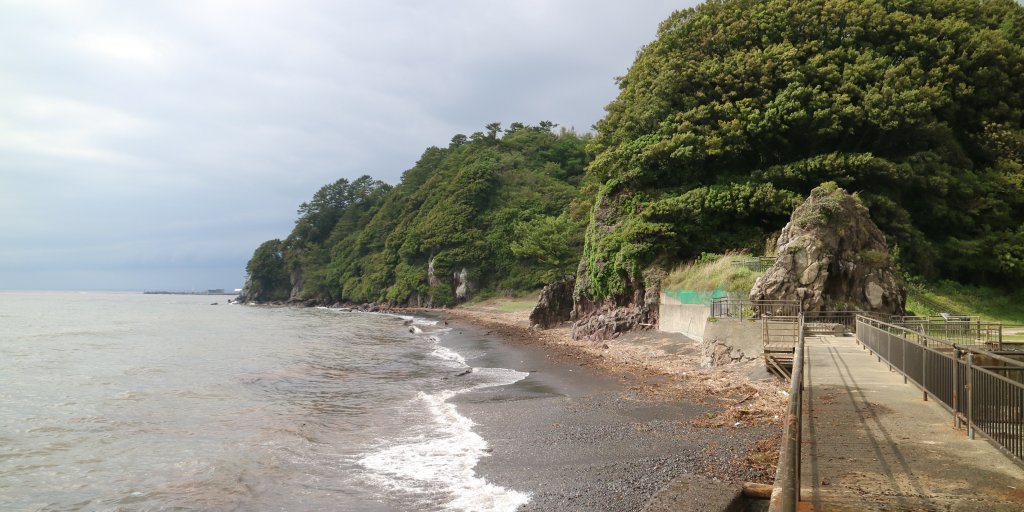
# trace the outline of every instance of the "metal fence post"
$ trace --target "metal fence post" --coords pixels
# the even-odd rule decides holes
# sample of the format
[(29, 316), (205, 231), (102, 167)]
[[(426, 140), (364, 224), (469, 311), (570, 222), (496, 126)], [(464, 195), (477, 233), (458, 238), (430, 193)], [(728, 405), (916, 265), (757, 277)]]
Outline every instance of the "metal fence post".
[(928, 365), (927, 367), (928, 361), (928, 350), (922, 350), (922, 371), (921, 380), (923, 396), (923, 401), (928, 401)]
[(902, 372), (903, 376), (904, 384), (908, 384), (907, 369), (907, 363), (906, 348), (908, 344), (906, 342), (901, 344), (902, 356), (901, 360), (903, 365)]
[(959, 429), (960, 427), (960, 419), (958, 411), (959, 399), (959, 393), (958, 389), (959, 385), (959, 375), (960, 357), (961, 353), (959, 347), (954, 347), (953, 371), (952, 398), (952, 408), (954, 419), (954, 428)]
[(967, 394), (967, 412), (968, 434), (970, 439), (975, 439), (973, 415), (974, 394), (973, 385), (973, 352), (968, 352), (967, 359), (967, 381), (965, 387)]

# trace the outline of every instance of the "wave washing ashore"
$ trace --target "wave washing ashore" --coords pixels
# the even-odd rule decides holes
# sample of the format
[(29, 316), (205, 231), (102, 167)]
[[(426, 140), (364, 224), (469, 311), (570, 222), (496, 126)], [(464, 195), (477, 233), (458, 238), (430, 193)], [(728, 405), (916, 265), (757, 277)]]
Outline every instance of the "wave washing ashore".
[(460, 414), (450, 400), (457, 395), (471, 391), (513, 384), (527, 377), (528, 373), (502, 368), (476, 368), (469, 366), (462, 355), (440, 344), (440, 338), (452, 332), (450, 327), (437, 328), (438, 321), (409, 316), (399, 316), (409, 328), (409, 332), (421, 337), (432, 350), (430, 354), (459, 373), (445, 375), (442, 379), (451, 380), (453, 387), (434, 392), (417, 391), (412, 407), (425, 407), (433, 421), (424, 425), (416, 425), (396, 439), (381, 440), (374, 451), (359, 459), (358, 463), (371, 471), (365, 476), (387, 490), (420, 498), (417, 507), (426, 509), (439, 504), (445, 509), (472, 511), (513, 511), (529, 501), (529, 494), (494, 485), (475, 474), (474, 469), (480, 459), (488, 454), (488, 443), (473, 430), (475, 423)]
[(500, 368), (470, 368), (462, 355), (438, 343), (450, 331), (427, 319), (340, 312), (324, 309), (213, 307), (205, 297), (87, 293), (2, 293), (0, 303), (5, 328), (0, 337), (0, 471), (0, 510), (69, 509), (316, 510), (513, 510), (529, 499), (528, 494), (489, 483), (472, 471), (488, 446), (449, 400), (461, 393), (515, 383), (528, 374)]
[(320, 308), (211, 306), (205, 297), (104, 293), (0, 293), (0, 404), (0, 510), (186, 509), (190, 510), (639, 510), (653, 494), (677, 477), (693, 473), (751, 480), (752, 470), (735, 462), (746, 456), (752, 443), (776, 429), (700, 424), (715, 414), (715, 407), (679, 401), (673, 393), (650, 393), (658, 383), (639, 373), (597, 370), (530, 344), (510, 343), (462, 320), (440, 325), (433, 318), (356, 313)]

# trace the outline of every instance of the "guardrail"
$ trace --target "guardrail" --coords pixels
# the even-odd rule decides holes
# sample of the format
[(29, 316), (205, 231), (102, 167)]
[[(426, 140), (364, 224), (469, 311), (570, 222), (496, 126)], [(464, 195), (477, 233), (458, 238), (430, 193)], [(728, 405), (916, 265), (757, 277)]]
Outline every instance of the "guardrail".
[(1008, 324), (1002, 325), (1002, 340), (1000, 349), (1004, 351), (1020, 352), (1024, 352), (1024, 325)]
[(857, 340), (878, 357), (920, 388), (926, 401), (930, 396), (952, 413), (955, 427), (965, 423), (971, 440), (979, 431), (1003, 451), (1019, 462), (1024, 462), (1024, 368), (1024, 362), (981, 348), (976, 344), (965, 345), (925, 334), (919, 331), (861, 316), (857, 318)]
[(796, 317), (800, 311), (800, 302), (790, 300), (774, 300), (752, 301), (748, 299), (738, 299), (724, 297), (712, 299), (710, 306), (710, 315), (715, 318), (747, 319), (778, 316), (789, 317)]
[(800, 497), (800, 474), (802, 431), (802, 404), (804, 356), (804, 318), (802, 312), (797, 320), (799, 332), (791, 375), (789, 403), (782, 445), (773, 489), (769, 506), (769, 512), (791, 512), (796, 510)]
[(948, 316), (912, 317), (904, 317), (894, 318), (891, 323), (919, 332), (929, 337), (943, 340), (950, 343), (956, 343), (962, 345), (986, 345), (999, 351), (1003, 342), (1003, 327), (1002, 323), (983, 321), (980, 317), (960, 316)]
[(885, 315), (857, 310), (836, 310), (832, 311), (804, 311), (804, 323), (807, 325), (809, 330), (815, 327), (809, 324), (839, 325), (842, 326), (844, 332), (854, 332), (856, 328), (856, 318), (859, 316), (865, 316), (878, 319), (884, 319), (889, 317)]
[(738, 267), (746, 268), (754, 272), (764, 272), (774, 264), (777, 258), (772, 256), (762, 256), (760, 257), (753, 257), (748, 259), (736, 260), (731, 261), (731, 265)]

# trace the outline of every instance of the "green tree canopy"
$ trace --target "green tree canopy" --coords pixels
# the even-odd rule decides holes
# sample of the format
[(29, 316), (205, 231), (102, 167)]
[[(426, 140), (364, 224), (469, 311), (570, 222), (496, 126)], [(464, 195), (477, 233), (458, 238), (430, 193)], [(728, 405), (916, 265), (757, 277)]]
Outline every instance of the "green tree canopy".
[(1024, 283), (1019, 240), (1024, 213), (1022, 114), (1024, 110), (1024, 8), (1011, 0), (719, 0), (677, 12), (661, 24), (656, 39), (644, 48), (619, 84), (620, 92), (597, 127), (590, 172), (602, 183), (588, 229), (580, 291), (602, 298), (643, 286), (641, 270), (652, 263), (689, 259), (704, 251), (763, 247), (765, 237), (781, 228), (793, 206), (818, 184), (831, 180), (861, 196), (877, 224), (899, 245), (903, 265), (915, 272), (977, 282)]
[(513, 122), (506, 131), (497, 122), (486, 125), (486, 134), (455, 135), (447, 148), (428, 147), (414, 167), (404, 172), (400, 183), (394, 187), (365, 176), (349, 183), (345, 178), (323, 187), (300, 206), (295, 227), (285, 241), (263, 244), (275, 249), (273, 265), (262, 265), (268, 251), (258, 251), (250, 263), (250, 281), (287, 298), (295, 289), (297, 298), (325, 301), (451, 304), (455, 299), (454, 275), (465, 268), (477, 292), (489, 293), (533, 289), (545, 284), (550, 276), (573, 271), (582, 251), (582, 231), (586, 222), (587, 196), (579, 192), (588, 160), (586, 152), (587, 139), (565, 129), (554, 133), (555, 123), (543, 122), (537, 127)]

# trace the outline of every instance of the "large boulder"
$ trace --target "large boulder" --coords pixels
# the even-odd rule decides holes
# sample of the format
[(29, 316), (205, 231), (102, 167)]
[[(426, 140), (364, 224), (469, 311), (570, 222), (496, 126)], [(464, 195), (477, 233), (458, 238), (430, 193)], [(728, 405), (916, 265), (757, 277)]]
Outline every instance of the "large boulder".
[(575, 286), (575, 279), (570, 277), (559, 280), (545, 286), (541, 292), (536, 305), (529, 316), (530, 324), (545, 329), (556, 326), (563, 322), (569, 320), (573, 310), (574, 303), (573, 298)]
[(899, 280), (887, 247), (885, 236), (870, 219), (868, 209), (854, 196), (830, 182), (815, 188), (805, 202), (794, 210), (789, 223), (785, 226), (777, 242), (777, 260), (769, 270), (757, 280), (750, 294), (751, 300), (797, 300), (802, 302), (805, 311), (840, 310), (860, 310), (904, 315), (906, 292)]

